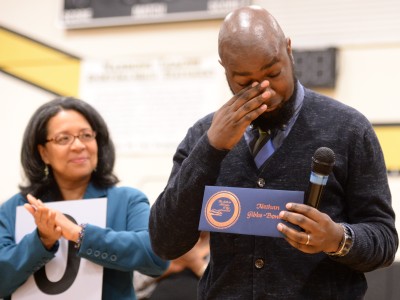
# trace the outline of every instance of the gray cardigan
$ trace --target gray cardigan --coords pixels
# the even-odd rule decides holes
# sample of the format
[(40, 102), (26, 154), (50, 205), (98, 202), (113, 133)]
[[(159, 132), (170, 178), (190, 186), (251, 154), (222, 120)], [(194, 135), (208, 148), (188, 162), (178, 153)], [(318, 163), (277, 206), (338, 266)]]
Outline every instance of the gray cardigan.
[[(398, 239), (383, 155), (372, 126), (366, 118), (354, 109), (305, 88), (304, 103), (297, 120), (287, 138), (267, 161), (262, 171), (257, 169), (244, 138), (230, 151), (220, 151), (210, 146), (206, 133), (212, 121), (212, 114), (201, 119), (190, 129), (174, 155), (172, 173), (165, 189), (151, 209), (150, 224), (150, 234), (154, 251), (162, 257), (172, 259), (184, 254), (195, 244), (199, 236), (198, 225), (205, 185), (258, 188), (257, 182), (260, 177), (266, 181), (263, 188), (306, 191), (311, 169), (311, 158), (317, 148), (324, 146), (331, 148), (336, 154), (335, 168), (329, 178), (319, 209), (330, 216), (336, 222), (347, 222), (355, 234), (353, 248), (346, 256), (339, 258), (330, 257), (323, 253), (305, 254), (289, 245), (284, 239), (222, 233), (211, 233), (210, 245), (211, 249), (210, 263), (199, 285), (199, 299), (362, 299), (368, 287), (363, 273), (392, 264), (398, 245)], [(263, 268), (255, 268), (255, 262), (259, 258), (265, 262)]]

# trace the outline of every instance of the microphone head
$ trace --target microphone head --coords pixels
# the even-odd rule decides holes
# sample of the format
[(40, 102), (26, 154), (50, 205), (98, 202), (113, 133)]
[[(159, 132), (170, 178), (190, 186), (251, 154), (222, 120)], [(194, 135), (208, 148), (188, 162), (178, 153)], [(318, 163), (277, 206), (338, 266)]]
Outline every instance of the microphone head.
[(332, 170), (335, 163), (335, 155), (332, 149), (331, 149), (327, 147), (319, 147), (315, 152), (313, 157), (312, 158), (312, 163), (311, 167), (313, 172), (323, 175), (327, 176)]

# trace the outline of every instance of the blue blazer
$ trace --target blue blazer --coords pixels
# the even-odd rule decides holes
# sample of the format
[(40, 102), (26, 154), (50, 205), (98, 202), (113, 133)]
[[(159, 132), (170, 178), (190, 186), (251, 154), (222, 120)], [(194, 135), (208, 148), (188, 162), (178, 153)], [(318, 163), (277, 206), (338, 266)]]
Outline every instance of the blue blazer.
[[(133, 271), (135, 270), (150, 276), (159, 276), (165, 271), (169, 263), (155, 255), (151, 248), (148, 230), (149, 204), (147, 197), (139, 190), (127, 187), (113, 187), (106, 189), (99, 189), (90, 184), (85, 192), (84, 199), (108, 197), (107, 210), (106, 229), (94, 225), (88, 224), (85, 230), (84, 238), (77, 254), (80, 258), (84, 258), (104, 267), (102, 294), (102, 299), (136, 299), (133, 284)], [(24, 236), (18, 244), (15, 243), (15, 229), (16, 207), (28, 202), (22, 194), (17, 194), (0, 206), (0, 298), (7, 298), (34, 273), (53, 258), (58, 249), (58, 243), (49, 251), (45, 249), (40, 240), (36, 230)]]

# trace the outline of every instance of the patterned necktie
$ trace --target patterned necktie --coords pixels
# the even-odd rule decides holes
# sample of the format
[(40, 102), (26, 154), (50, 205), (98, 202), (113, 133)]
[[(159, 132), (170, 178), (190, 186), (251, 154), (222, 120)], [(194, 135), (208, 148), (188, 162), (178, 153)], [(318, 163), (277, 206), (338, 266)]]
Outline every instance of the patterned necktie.
[(252, 149), (252, 153), (254, 157), (255, 157), (262, 147), (267, 143), (271, 136), (271, 134), (269, 130), (267, 131), (263, 131), (262, 129), (258, 128), (258, 138), (256, 137), (254, 138), (255, 142), (253, 147)]

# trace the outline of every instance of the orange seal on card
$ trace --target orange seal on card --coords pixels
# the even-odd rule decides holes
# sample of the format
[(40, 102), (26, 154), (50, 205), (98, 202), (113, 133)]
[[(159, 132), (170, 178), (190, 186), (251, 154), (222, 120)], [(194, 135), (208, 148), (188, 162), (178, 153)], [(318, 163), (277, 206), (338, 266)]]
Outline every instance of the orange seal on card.
[(215, 228), (222, 229), (228, 228), (235, 224), (239, 218), (241, 210), (240, 202), (238, 198), (234, 193), (227, 191), (221, 191), (214, 194), (209, 198), (205, 207), (205, 213), (206, 219), (209, 224)]

